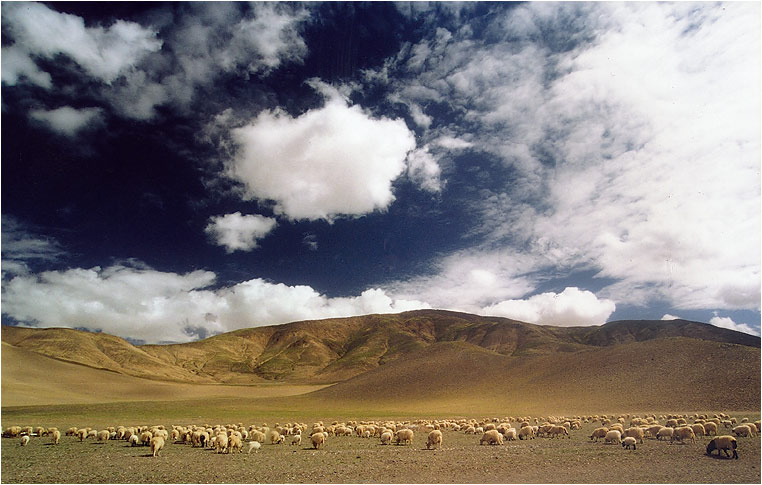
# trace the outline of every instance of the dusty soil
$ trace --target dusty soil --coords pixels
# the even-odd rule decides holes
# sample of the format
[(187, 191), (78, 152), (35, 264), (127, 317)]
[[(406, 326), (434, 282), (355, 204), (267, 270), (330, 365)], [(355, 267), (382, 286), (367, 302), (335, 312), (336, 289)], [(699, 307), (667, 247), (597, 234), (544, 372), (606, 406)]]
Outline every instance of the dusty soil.
[(17, 438), (2, 438), (0, 479), (1, 483), (760, 483), (760, 438), (739, 438), (738, 460), (705, 456), (705, 445), (710, 440), (700, 438), (697, 443), (673, 444), (648, 439), (635, 450), (626, 450), (618, 445), (591, 442), (588, 437), (595, 424), (585, 424), (581, 430), (572, 431), (571, 439), (540, 438), (527, 441), (508, 442), (502, 446), (479, 446), (479, 436), (445, 430), (443, 449), (425, 450), (426, 432), (418, 431), (411, 446), (381, 445), (376, 438), (330, 437), (324, 449), (314, 450), (307, 446), (273, 445), (265, 444), (258, 452), (226, 455), (184, 444), (168, 444), (159, 457), (151, 457), (148, 447), (131, 447), (122, 441), (95, 442), (91, 439), (81, 442), (75, 437), (63, 436), (60, 445), (54, 446), (47, 437), (34, 437), (26, 447), (21, 447)]

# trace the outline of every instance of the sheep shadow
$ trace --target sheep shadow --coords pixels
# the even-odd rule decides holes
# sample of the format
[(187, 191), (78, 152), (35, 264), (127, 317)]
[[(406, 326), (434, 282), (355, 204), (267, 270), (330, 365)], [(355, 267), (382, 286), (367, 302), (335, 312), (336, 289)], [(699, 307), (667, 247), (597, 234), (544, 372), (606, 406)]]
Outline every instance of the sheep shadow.
[(706, 452), (704, 455), (706, 459), (707, 458), (715, 460), (732, 460), (734, 459), (731, 452), (730, 456), (725, 456), (724, 453), (716, 454), (712, 453), (707, 455)]

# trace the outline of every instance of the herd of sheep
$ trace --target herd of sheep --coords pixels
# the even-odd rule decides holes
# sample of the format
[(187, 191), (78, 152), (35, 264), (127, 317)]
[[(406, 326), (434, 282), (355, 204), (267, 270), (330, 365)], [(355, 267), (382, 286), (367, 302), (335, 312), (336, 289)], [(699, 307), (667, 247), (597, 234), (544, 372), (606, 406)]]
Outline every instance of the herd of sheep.
[[(524, 440), (539, 438), (559, 439), (568, 438), (584, 424), (597, 425), (589, 437), (591, 441), (618, 444), (624, 448), (634, 450), (647, 438), (674, 443), (696, 442), (697, 438), (715, 436), (706, 446), (706, 454), (723, 452), (727, 458), (738, 458), (736, 437), (758, 437), (761, 428), (760, 421), (750, 422), (746, 417), (739, 420), (721, 412), (710, 417), (706, 415), (606, 415), (563, 417), (507, 417), (501, 418), (398, 421), (361, 421), (333, 422), (330, 426), (318, 421), (310, 425), (302, 423), (275, 424), (271, 427), (266, 424), (246, 426), (242, 424), (172, 426), (169, 430), (163, 426), (119, 426), (100, 429), (70, 427), (64, 435), (74, 437), (80, 441), (91, 439), (99, 441), (122, 440), (133, 446), (149, 446), (153, 456), (158, 456), (166, 443), (187, 444), (195, 448), (211, 449), (219, 453), (237, 453), (258, 451), (263, 443), (300, 445), (305, 444), (320, 450), (331, 438), (353, 436), (368, 439), (378, 439), (381, 445), (411, 445), (416, 432), (427, 436), (426, 449), (442, 448), (444, 432), (456, 432), (478, 436), (480, 445), (503, 445), (505, 441)], [(19, 439), (20, 446), (26, 446), (32, 438), (47, 436), (55, 446), (61, 439), (61, 431), (56, 428), (11, 426), (3, 431), (2, 437)], [(718, 436), (718, 430), (733, 433)]]

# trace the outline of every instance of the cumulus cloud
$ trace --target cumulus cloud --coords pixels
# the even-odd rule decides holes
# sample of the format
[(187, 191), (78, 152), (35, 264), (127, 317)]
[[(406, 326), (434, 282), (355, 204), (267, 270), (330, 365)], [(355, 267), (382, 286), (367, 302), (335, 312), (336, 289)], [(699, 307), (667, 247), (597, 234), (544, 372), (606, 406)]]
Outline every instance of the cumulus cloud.
[(76, 109), (69, 106), (64, 106), (59, 108), (51, 110), (34, 110), (30, 112), (30, 117), (46, 124), (52, 130), (66, 136), (74, 136), (82, 130), (91, 127), (101, 124), (103, 120), (101, 108), (90, 108)]
[(263, 238), (273, 230), (277, 224), (275, 219), (269, 218), (259, 215), (242, 215), (239, 211), (221, 216), (215, 216), (211, 217), (205, 231), (217, 245), (224, 246), (227, 252), (231, 253), (238, 250), (249, 251), (257, 247), (257, 240)]
[(680, 317), (669, 314), (664, 314), (661, 318), (661, 320), (677, 320), (682, 318)]
[(60, 54), (66, 55), (76, 62), (92, 76), (106, 83), (111, 83), (121, 74), (136, 64), (148, 53), (158, 51), (162, 45), (154, 30), (145, 28), (136, 23), (118, 20), (109, 27), (86, 27), (83, 19), (74, 15), (57, 12), (40, 3), (14, 2), (3, 7), (3, 19), (18, 49), (24, 49), (29, 57), (40, 56), (51, 59)]
[(709, 323), (715, 326), (728, 329), (753, 335), (760, 336), (760, 331), (754, 328), (747, 324), (743, 323), (737, 323), (733, 321), (731, 317), (719, 317), (716, 311), (714, 317), (710, 319)]
[(574, 287), (567, 287), (563, 292), (559, 293), (548, 292), (532, 296), (527, 299), (503, 301), (483, 309), (482, 313), (486, 315), (501, 316), (526, 322), (544, 325), (563, 326), (579, 326), (602, 325), (615, 310), (615, 302), (605, 299), (598, 299), (594, 293)]
[(407, 157), (408, 169), (408, 175), (412, 181), (416, 183), (425, 190), (431, 192), (440, 192), (442, 187), (442, 183), (440, 179), (441, 169), (435, 158), (430, 152), (428, 146), (424, 146), (423, 148), (417, 149), (410, 152)]
[(308, 286), (289, 286), (255, 279), (216, 289), (209, 288), (215, 281), (215, 274), (207, 271), (196, 271), (184, 274), (162, 272), (140, 265), (121, 265), (104, 268), (74, 269), (17, 276), (4, 284), (2, 299), (2, 312), (27, 325), (75, 327), (97, 330), (124, 337), (139, 337), (149, 343), (167, 341), (182, 342), (190, 340), (193, 336), (210, 335), (237, 329), (309, 319), (349, 316), (372, 313), (392, 313), (429, 307), (426, 302), (392, 299), (381, 289), (369, 289), (354, 297), (329, 298)]
[(243, 184), (246, 198), (275, 202), (274, 211), (291, 219), (330, 220), (338, 216), (357, 216), (387, 208), (394, 199), (391, 183), (406, 169), (405, 160), (408, 152), (416, 147), (414, 137), (402, 120), (372, 117), (359, 106), (351, 106), (337, 93), (327, 98), (324, 107), (311, 110), (295, 118), (280, 109), (263, 111), (247, 125), (232, 130), (232, 137), (240, 149), (234, 158), (228, 162), (229, 176)]

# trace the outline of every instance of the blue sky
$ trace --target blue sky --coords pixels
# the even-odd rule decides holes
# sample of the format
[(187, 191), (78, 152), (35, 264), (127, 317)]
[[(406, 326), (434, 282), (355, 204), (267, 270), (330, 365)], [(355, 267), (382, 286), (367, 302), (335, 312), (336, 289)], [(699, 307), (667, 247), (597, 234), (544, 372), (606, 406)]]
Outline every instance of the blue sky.
[(687, 318), (760, 335), (760, 7), (758, 3), (385, 3), (36, 3), (2, 2), (2, 322), (33, 326), (63, 326), (111, 333), (140, 342), (182, 342), (240, 328), (309, 319), (432, 308), (450, 309), (550, 325), (598, 325), (617, 319)]

